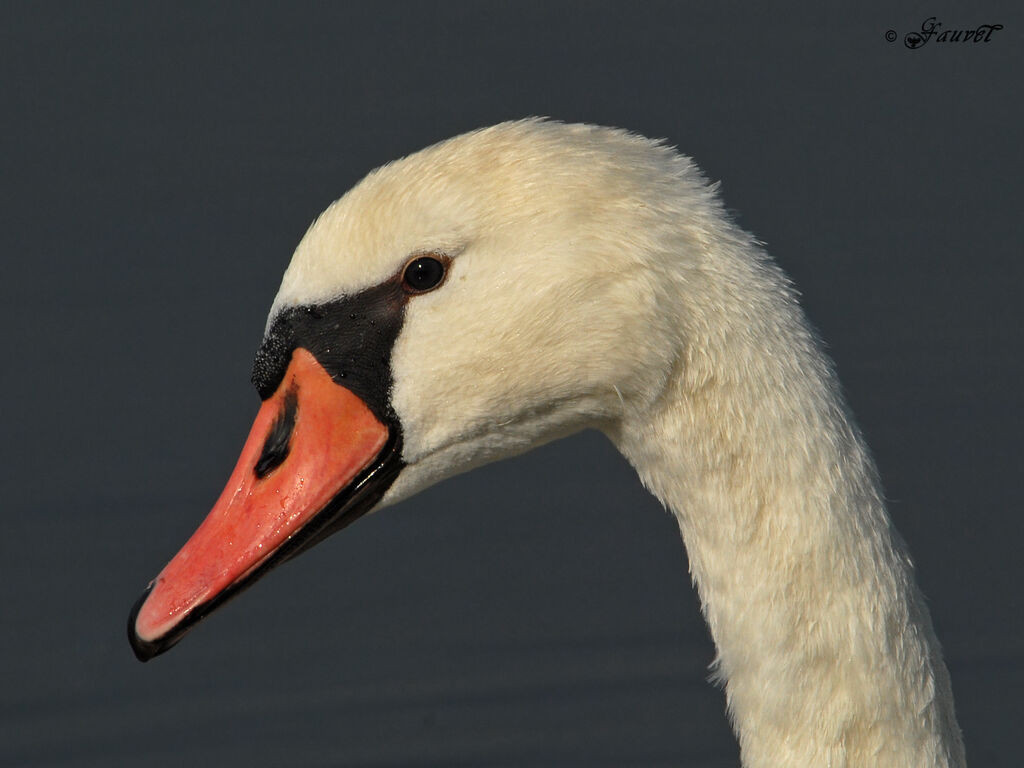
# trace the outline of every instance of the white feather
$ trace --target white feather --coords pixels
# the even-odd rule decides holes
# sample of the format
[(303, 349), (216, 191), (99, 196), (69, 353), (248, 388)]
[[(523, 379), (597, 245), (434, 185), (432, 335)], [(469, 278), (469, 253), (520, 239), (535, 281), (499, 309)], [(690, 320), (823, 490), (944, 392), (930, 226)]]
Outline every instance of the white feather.
[(790, 283), (752, 237), (731, 223), (715, 191), (691, 161), (663, 144), (612, 129), (526, 119), (459, 136), (375, 171), (316, 220), (294, 254), (272, 311), (354, 293), (391, 277), (418, 251), (443, 251), (454, 259), (444, 286), (411, 300), (392, 356), (392, 403), (403, 425), (405, 468), (381, 505), (391, 504), (451, 475), (587, 427), (603, 429), (637, 470), (644, 484), (676, 514), (717, 651), (716, 674), (724, 684), (745, 767), (797, 766), (934, 768), (965, 765), (946, 669), (910, 564), (885, 511), (873, 463), (845, 407), (832, 368), (805, 321)]

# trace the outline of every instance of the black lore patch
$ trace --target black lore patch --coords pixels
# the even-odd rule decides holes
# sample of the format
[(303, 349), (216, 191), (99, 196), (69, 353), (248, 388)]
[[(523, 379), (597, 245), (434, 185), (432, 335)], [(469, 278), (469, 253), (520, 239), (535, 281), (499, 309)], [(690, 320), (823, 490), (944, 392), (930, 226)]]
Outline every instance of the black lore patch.
[(391, 352), (402, 323), (407, 296), (397, 276), (357, 294), (325, 303), (288, 308), (277, 315), (256, 355), (251, 379), (263, 401), (273, 395), (282, 381), (294, 350), (301, 347), (309, 351), (334, 381), (362, 399), (379, 420), (390, 423), (395, 421), (389, 402), (391, 383)]

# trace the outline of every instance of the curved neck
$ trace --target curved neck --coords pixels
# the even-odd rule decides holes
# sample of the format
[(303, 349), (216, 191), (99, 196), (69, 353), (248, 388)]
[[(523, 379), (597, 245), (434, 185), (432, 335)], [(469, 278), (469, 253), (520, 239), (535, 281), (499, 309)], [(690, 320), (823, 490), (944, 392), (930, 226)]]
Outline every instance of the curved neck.
[(885, 512), (873, 464), (843, 405), (832, 372), (792, 301), (782, 300), (755, 317), (716, 317), (707, 325), (721, 330), (701, 348), (683, 346), (662, 397), (623, 420), (610, 434), (648, 488), (676, 514), (688, 553), (692, 573), (717, 650), (714, 675), (725, 684), (728, 705), (747, 768), (822, 766), (964, 766), (964, 759), (948, 678), (926, 608), (913, 580), (911, 565)]

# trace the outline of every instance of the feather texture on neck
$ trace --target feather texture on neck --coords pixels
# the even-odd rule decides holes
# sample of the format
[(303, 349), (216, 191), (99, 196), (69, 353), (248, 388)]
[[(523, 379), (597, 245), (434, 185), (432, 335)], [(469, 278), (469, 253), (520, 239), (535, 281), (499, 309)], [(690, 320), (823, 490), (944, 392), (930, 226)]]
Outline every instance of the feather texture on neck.
[(692, 573), (717, 650), (716, 676), (723, 684), (747, 768), (798, 766), (933, 768), (965, 765), (948, 677), (922, 596), (913, 580), (911, 563), (885, 512), (875, 467), (846, 409), (831, 366), (805, 322), (788, 281), (748, 238), (720, 217), (713, 255), (674, 279), (687, 281), (687, 304), (681, 308), (672, 369), (658, 398), (631, 409), (608, 432), (649, 488), (676, 514), (688, 552)]

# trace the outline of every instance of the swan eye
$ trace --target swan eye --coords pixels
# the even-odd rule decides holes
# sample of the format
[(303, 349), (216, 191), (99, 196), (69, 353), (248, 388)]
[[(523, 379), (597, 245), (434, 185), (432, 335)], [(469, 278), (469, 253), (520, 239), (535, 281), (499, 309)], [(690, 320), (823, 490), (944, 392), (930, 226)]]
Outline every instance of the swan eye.
[(434, 256), (421, 256), (412, 260), (406, 267), (403, 274), (403, 285), (408, 292), (415, 293), (420, 293), (428, 291), (438, 286), (445, 276), (446, 264)]

